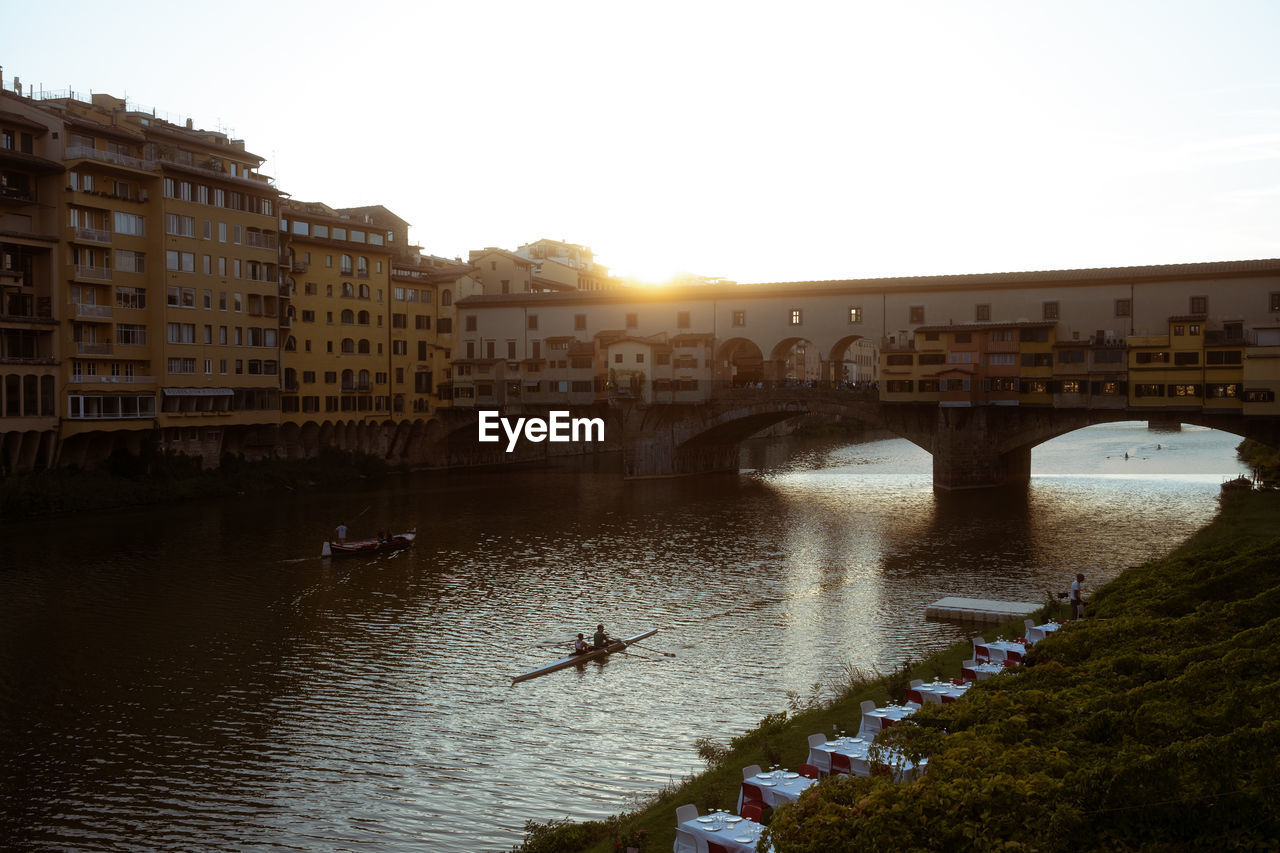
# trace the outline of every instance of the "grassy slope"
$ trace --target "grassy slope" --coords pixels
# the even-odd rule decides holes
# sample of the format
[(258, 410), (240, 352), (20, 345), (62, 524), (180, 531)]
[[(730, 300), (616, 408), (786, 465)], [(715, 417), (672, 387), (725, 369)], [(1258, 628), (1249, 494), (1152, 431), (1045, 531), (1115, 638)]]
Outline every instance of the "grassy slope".
[[(1280, 816), (1260, 803), (1280, 801), (1280, 771), (1272, 758), (1259, 762), (1257, 750), (1280, 746), (1280, 493), (1236, 495), (1216, 520), (1167, 558), (1129, 569), (1091, 601), (1091, 619), (1036, 647), (1029, 670), (1016, 680), (985, 682), (966, 701), (917, 713), (921, 726), (899, 726), (891, 732), (908, 752), (933, 755), (933, 766), (921, 782), (906, 786), (862, 778), (824, 782), (792, 809), (781, 809), (771, 831), (778, 850), (899, 848), (909, 838), (932, 850), (1007, 842), (1010, 849), (1069, 849), (1088, 836), (1091, 847), (1163, 843), (1152, 831), (1212, 848), (1228, 839), (1245, 847), (1275, 828)], [(799, 766), (807, 757), (809, 733), (857, 729), (863, 698), (882, 703), (909, 678), (956, 674), (970, 647), (959, 643), (914, 668), (910, 674), (855, 685), (828, 706), (770, 718), (740, 738), (708, 771), (660, 793), (642, 808), (614, 819), (553, 829), (534, 827), (522, 850), (613, 851), (617, 830), (646, 831), (649, 851), (672, 849), (675, 807), (692, 801), (701, 810), (734, 807), (745, 764)], [(1020, 621), (997, 629), (1006, 634), (1020, 634)]]

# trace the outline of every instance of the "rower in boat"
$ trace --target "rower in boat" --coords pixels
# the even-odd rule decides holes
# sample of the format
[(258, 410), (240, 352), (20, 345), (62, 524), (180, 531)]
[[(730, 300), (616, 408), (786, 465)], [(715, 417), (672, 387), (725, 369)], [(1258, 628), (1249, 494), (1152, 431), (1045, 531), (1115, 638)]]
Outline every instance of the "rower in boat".
[(584, 633), (579, 632), (574, 643), (574, 649), (572, 654), (577, 655), (584, 654), (591, 651), (591, 646), (588, 645), (584, 637)]
[(607, 649), (611, 641), (604, 629), (603, 624), (599, 624), (596, 631), (593, 636), (593, 649)]

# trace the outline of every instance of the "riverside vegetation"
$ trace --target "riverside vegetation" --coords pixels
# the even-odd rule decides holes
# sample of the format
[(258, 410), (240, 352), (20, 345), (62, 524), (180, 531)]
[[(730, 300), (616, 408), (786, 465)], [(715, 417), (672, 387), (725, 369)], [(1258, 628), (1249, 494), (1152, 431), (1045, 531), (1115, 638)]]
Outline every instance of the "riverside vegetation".
[[(1171, 555), (1127, 570), (1091, 598), (1086, 621), (1071, 624), (1031, 649), (1023, 670), (979, 683), (959, 703), (926, 707), (882, 736), (885, 743), (913, 757), (930, 756), (930, 770), (916, 783), (898, 784), (881, 777), (827, 779), (770, 816), (764, 840), (778, 853), (895, 849), (1077, 850), (1275, 850), (1280, 833), (1280, 562), (1280, 492), (1248, 492), (1224, 495), (1220, 516)], [(626, 846), (663, 850), (672, 849), (676, 806), (692, 801), (701, 811), (735, 807), (743, 765), (798, 765), (806, 759), (809, 733), (857, 729), (862, 699), (901, 699), (910, 678), (955, 675), (971, 648), (965, 642), (879, 679), (850, 678), (835, 694), (790, 695), (790, 707), (724, 746), (705, 739), (697, 745), (709, 768), (607, 821), (530, 823), (519, 853), (581, 850), (604, 853)], [(1013, 622), (1000, 630), (1021, 633)]]

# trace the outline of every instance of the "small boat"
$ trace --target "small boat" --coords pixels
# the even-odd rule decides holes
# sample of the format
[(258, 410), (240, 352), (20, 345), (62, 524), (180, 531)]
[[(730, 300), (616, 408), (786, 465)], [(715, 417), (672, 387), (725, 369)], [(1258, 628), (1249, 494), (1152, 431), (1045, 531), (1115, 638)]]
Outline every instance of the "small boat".
[(1242, 475), (1234, 479), (1225, 481), (1221, 485), (1222, 492), (1248, 491), (1253, 489), (1254, 485), (1252, 481), (1247, 477)]
[(576, 665), (604, 658), (613, 653), (625, 650), (630, 645), (651, 637), (657, 633), (657, 628), (628, 638), (611, 641), (607, 648), (591, 650), (581, 654), (571, 655), (538, 668), (513, 677), (511, 682), (514, 684), (544, 675)]
[(356, 540), (350, 539), (339, 542), (326, 539), (322, 544), (321, 557), (336, 557), (359, 556), (383, 552), (404, 550), (412, 546), (416, 537), (416, 528), (407, 532), (395, 534), (384, 538), (373, 538)]

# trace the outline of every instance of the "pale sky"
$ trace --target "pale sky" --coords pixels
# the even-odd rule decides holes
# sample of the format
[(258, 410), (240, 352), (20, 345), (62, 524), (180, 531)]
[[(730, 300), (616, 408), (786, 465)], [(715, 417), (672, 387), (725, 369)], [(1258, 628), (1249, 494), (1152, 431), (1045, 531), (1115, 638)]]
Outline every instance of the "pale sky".
[(107, 92), (198, 127), (227, 130), (268, 161), (263, 168), (292, 197), (342, 207), (381, 203), (411, 223), (411, 237), (432, 253), (452, 257), (489, 245), (510, 248), (544, 237), (591, 245), (599, 261), (624, 274), (658, 279), (681, 270), (751, 282), (1109, 266), (1280, 257), (1280, 3), (1270, 2), (793, 2), (343, 2), (93, 3), (65, 0), (54, 7), (9, 3), (0, 20), (0, 59), (7, 89), (16, 74), (27, 88)]

